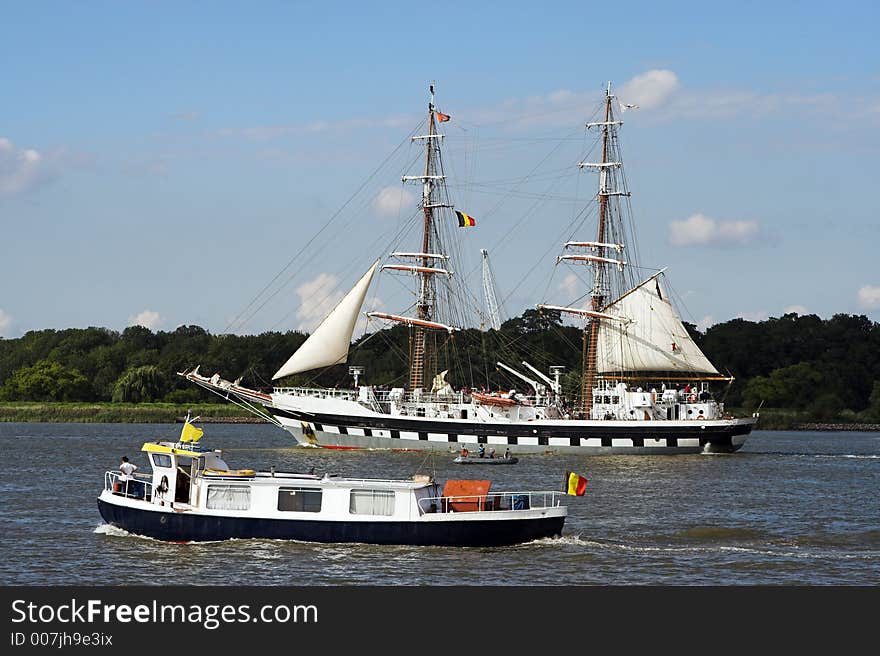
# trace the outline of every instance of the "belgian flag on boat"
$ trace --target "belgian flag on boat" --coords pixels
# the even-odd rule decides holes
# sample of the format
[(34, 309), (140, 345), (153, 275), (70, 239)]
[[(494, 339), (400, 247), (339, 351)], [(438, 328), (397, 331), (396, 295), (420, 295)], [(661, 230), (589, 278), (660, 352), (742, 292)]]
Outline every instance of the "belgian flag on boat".
[(458, 211), (454, 211), (458, 218), (459, 227), (470, 227), (475, 226), (475, 220), (469, 215), (465, 213)]
[(569, 495), (578, 496), (583, 496), (588, 482), (586, 478), (576, 473), (567, 471), (565, 474), (563, 491)]

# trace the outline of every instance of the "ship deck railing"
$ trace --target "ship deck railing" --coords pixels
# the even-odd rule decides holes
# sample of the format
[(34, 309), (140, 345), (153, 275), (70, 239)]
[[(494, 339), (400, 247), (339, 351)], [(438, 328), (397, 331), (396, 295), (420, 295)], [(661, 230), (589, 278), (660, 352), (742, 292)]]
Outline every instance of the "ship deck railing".
[(501, 511), (522, 511), (560, 507), (566, 494), (558, 491), (531, 491), (513, 492), (489, 492), (479, 495), (444, 496), (420, 498), (418, 502), (420, 512), (424, 514), (463, 512)]
[[(344, 389), (293, 387), (274, 387), (273, 394), (288, 394), (318, 398), (331, 398), (365, 403), (369, 407), (380, 405), (384, 408), (393, 401), (399, 404), (403, 403), (412, 404), (456, 404), (471, 403), (471, 394), (462, 390), (443, 395), (425, 392), (418, 393), (406, 392), (402, 395), (387, 389), (369, 388), (369, 394), (366, 401), (359, 390)], [(541, 405), (548, 400), (544, 397), (517, 395), (516, 400), (522, 405)]]
[(136, 499), (150, 501), (153, 494), (153, 486), (150, 474), (142, 474), (134, 473), (132, 480), (125, 480), (121, 472), (109, 470), (104, 473), (104, 488), (116, 495)]

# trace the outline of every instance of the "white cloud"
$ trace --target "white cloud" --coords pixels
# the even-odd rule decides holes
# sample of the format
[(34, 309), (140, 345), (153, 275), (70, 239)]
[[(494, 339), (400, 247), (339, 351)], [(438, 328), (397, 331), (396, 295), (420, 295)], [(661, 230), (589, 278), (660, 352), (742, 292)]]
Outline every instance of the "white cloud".
[(794, 304), (796, 305), (791, 305), (784, 308), (783, 314), (795, 313), (802, 316), (804, 315), (808, 315), (809, 313), (808, 309), (802, 305)]
[(858, 290), (858, 303), (861, 308), (868, 309), (876, 309), (880, 308), (880, 286), (865, 285)]
[(339, 279), (334, 275), (327, 273), (320, 273), (317, 277), (297, 287), (296, 292), (300, 299), (300, 305), (297, 311), (298, 329), (305, 332), (311, 332), (324, 319), (343, 297), (344, 293), (338, 290)]
[(419, 118), (414, 115), (406, 115), (396, 114), (383, 117), (369, 118), (354, 118), (335, 121), (318, 120), (307, 123), (297, 123), (274, 125), (259, 125), (240, 128), (221, 128), (214, 132), (215, 136), (226, 138), (239, 138), (255, 142), (270, 142), (289, 137), (317, 133), (333, 132), (338, 133), (345, 133), (365, 128), (373, 130), (377, 128), (387, 128), (397, 130), (410, 128)]
[(151, 310), (144, 310), (138, 314), (129, 318), (128, 326), (133, 326), (137, 325), (142, 326), (150, 330), (157, 330), (164, 322), (164, 320), (159, 313)]
[(415, 203), (415, 197), (413, 193), (401, 187), (395, 186), (390, 186), (382, 188), (373, 201), (374, 210), (381, 216), (386, 217), (397, 217), (400, 213), (401, 209), (412, 209)]
[(648, 110), (656, 108), (664, 104), (680, 87), (680, 83), (675, 73), (669, 70), (655, 69), (636, 76), (621, 86), (616, 93), (621, 102), (636, 104), (643, 110)]
[(11, 327), (12, 321), (12, 317), (0, 308), (0, 337), (9, 337), (7, 330)]
[(560, 284), (559, 289), (569, 297), (575, 294), (579, 285), (579, 278), (574, 274), (568, 274)]
[(29, 190), (41, 182), (47, 174), (42, 155), (34, 149), (18, 149), (9, 139), (0, 137), (0, 197), (16, 195)]
[(736, 315), (736, 318), (740, 318), (749, 321), (755, 322), (759, 322), (769, 319), (769, 313), (765, 310), (757, 310), (759, 311), (747, 312), (742, 312)]
[(697, 322), (696, 326), (700, 332), (704, 332), (715, 323), (714, 319), (712, 315), (706, 315)]
[(757, 237), (760, 231), (757, 222), (747, 220), (719, 221), (701, 214), (697, 213), (682, 221), (672, 221), (670, 225), (669, 244), (676, 246), (702, 245), (717, 246), (744, 245), (749, 243)]
[[(670, 119), (695, 118), (721, 119), (739, 116), (763, 116), (796, 113), (801, 116), (807, 113), (828, 115), (838, 110), (841, 104), (841, 99), (829, 93), (817, 94), (805, 94), (761, 93), (749, 90), (731, 89), (715, 89), (683, 92), (671, 103), (665, 117)], [(868, 106), (869, 102), (856, 103), (851, 101), (846, 103), (848, 107), (860, 107), (856, 110), (859, 115), (870, 115), (864, 108)]]

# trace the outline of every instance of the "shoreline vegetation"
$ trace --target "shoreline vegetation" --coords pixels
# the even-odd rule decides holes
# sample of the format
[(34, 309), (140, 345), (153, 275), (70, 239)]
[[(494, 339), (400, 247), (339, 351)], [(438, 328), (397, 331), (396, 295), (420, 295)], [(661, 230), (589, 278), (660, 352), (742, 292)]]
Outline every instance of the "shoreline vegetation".
[(90, 423), (178, 423), (190, 412), (193, 417), (200, 417), (200, 423), (266, 423), (242, 409), (230, 404), (181, 404), (157, 402), (153, 403), (69, 402), (1, 402), (0, 407), (0, 422)]
[[(181, 423), (188, 411), (202, 423), (268, 423), (263, 420), (234, 405), (226, 404), (126, 403), (98, 402), (82, 403), (72, 402), (0, 402), (0, 422), (75, 423)], [(880, 431), (880, 423), (852, 422), (817, 422), (804, 413), (778, 409), (763, 409), (755, 430), (846, 431)], [(730, 411), (737, 416), (748, 416), (744, 410), (734, 408)]]
[[(246, 412), (179, 376), (199, 363), (203, 374), (220, 374), (253, 389), (270, 389), (277, 366), (306, 340), (305, 332), (266, 332), (258, 335), (212, 334), (197, 325), (183, 325), (168, 333), (131, 325), (121, 332), (97, 327), (30, 331), (15, 339), (0, 338), (0, 404), (0, 421), (149, 422), (178, 421), (190, 407), (209, 420), (245, 421)], [(684, 326), (710, 362), (723, 363), (729, 383), (714, 385), (711, 391), (733, 416), (747, 417), (760, 408), (759, 429), (793, 430), (832, 426), (850, 430), (857, 425), (873, 431), (880, 422), (880, 323), (863, 316), (837, 314), (829, 319), (792, 313), (758, 322), (734, 319), (700, 331), (690, 323)], [(521, 316), (506, 320), (498, 330), (465, 329), (456, 333), (455, 344), (436, 364), (438, 372), (446, 369), (453, 384), (491, 390), (523, 389), (523, 381), (491, 363), (530, 358), (540, 370), (567, 362), (560, 379), (561, 393), (576, 404), (582, 388), (580, 362), (571, 345), (582, 345), (582, 328), (563, 323), (559, 311), (526, 310)], [(408, 327), (401, 324), (362, 336), (353, 343), (347, 363), (284, 378), (277, 383), (285, 387), (351, 388), (350, 365), (365, 367), (361, 380), (373, 386), (400, 387), (408, 377), (407, 358), (411, 335)]]

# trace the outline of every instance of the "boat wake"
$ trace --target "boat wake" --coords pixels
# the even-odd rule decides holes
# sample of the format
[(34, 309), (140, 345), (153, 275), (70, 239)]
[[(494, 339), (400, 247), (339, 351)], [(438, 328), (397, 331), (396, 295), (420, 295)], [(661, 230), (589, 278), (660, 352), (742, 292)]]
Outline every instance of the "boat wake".
[(107, 523), (98, 525), (94, 530), (94, 534), (106, 535), (116, 537), (131, 537), (149, 539), (142, 536), (136, 535)]
[(831, 559), (848, 560), (880, 560), (880, 551), (865, 551), (858, 553), (847, 553), (836, 550), (802, 550), (793, 545), (756, 544), (752, 545), (721, 544), (709, 545), (646, 544), (593, 540), (574, 535), (536, 540), (520, 547), (522, 548), (536, 545), (568, 548), (572, 547), (593, 551), (600, 550), (604, 551), (627, 552), (646, 555), (659, 554), (709, 554), (738, 553), (785, 558), (823, 560)]
[(880, 454), (846, 454), (824, 453), (803, 453), (779, 451), (763, 451), (750, 453), (747, 455), (759, 455), (780, 456), (800, 458), (821, 458), (836, 459), (840, 458), (847, 459), (880, 459)]

